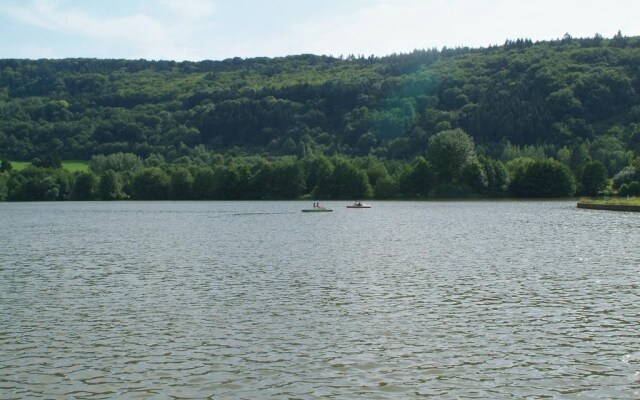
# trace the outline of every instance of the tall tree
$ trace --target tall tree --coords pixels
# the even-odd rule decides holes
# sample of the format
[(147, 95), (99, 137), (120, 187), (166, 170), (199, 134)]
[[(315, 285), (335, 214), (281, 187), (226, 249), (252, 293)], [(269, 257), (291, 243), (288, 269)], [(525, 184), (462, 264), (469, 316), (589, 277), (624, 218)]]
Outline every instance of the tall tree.
[(2, 160), (0, 163), (0, 173), (3, 172), (10, 172), (13, 168), (12, 164), (7, 160)]
[(475, 160), (476, 156), (475, 151), (475, 145), (473, 139), (461, 129), (453, 129), (440, 132), (430, 138), (429, 142), (428, 153), (429, 159), (435, 170), (438, 181), (442, 183), (448, 183), (455, 182), (459, 179), (466, 164)]
[[(563, 197), (575, 195), (576, 187), (573, 175), (567, 166), (555, 160), (547, 159), (549, 160), (536, 160), (529, 163), (517, 171), (517, 175), (513, 180), (512, 185), (510, 189), (513, 194), (520, 197)], [(517, 182), (517, 186), (513, 184)]]
[(132, 190), (132, 198), (139, 200), (164, 200), (168, 199), (169, 193), (171, 186), (171, 179), (168, 174), (161, 169), (156, 167), (151, 167), (142, 170), (134, 176)]
[(71, 200), (95, 200), (97, 196), (98, 180), (96, 176), (92, 173), (88, 172), (80, 172), (76, 174), (71, 193)]
[(588, 196), (594, 196), (607, 187), (609, 177), (607, 169), (603, 163), (599, 161), (592, 161), (585, 164), (581, 174), (580, 187), (580, 194)]
[(101, 200), (117, 200), (121, 199), (125, 197), (122, 191), (122, 186), (119, 178), (115, 171), (111, 170), (108, 170), (100, 176), (100, 179), (98, 189), (98, 195)]

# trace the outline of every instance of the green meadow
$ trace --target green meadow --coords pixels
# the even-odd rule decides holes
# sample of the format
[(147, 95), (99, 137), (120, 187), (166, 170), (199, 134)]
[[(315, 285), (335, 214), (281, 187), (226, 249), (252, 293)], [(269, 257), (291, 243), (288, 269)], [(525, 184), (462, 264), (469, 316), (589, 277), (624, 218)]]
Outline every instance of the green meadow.
[(615, 197), (605, 199), (583, 198), (579, 200), (581, 202), (594, 204), (611, 205), (639, 206), (640, 206), (640, 198), (634, 197), (627, 198)]
[[(71, 172), (78, 172), (76, 171), (87, 172), (89, 169), (89, 165), (88, 161), (78, 160), (67, 160), (62, 162), (62, 167), (67, 170)], [(31, 165), (31, 162), (21, 161), (10, 161), (11, 165), (12, 165), (13, 169), (19, 171), (24, 169)]]

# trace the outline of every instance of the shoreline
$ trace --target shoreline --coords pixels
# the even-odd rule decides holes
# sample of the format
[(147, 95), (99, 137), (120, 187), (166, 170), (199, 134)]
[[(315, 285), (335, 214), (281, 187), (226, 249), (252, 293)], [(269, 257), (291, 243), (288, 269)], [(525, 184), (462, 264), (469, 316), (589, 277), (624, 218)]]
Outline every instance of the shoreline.
[(640, 212), (640, 206), (633, 205), (611, 204), (602, 204), (583, 202), (577, 201), (577, 208), (587, 209), (602, 210), (614, 211), (635, 212)]

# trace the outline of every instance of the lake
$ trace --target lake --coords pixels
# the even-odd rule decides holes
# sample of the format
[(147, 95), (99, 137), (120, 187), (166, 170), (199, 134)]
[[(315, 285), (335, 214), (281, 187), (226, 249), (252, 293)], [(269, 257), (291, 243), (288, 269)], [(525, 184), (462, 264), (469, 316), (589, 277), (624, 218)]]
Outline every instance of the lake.
[(434, 397), (445, 398), (640, 398), (640, 214), (576, 209), (575, 201), (372, 202), (372, 209), (346, 209), (347, 202), (323, 202), (333, 213), (302, 213), (312, 202), (112, 202), (0, 203), (0, 399), (45, 398), (203, 398), (228, 399), (297, 398), (384, 399)]

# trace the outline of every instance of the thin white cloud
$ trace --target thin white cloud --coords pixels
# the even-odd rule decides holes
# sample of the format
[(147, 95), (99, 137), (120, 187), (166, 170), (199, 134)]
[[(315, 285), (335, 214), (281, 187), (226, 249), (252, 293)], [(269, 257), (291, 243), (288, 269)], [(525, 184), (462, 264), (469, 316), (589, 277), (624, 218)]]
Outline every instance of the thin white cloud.
[(216, 10), (216, 6), (214, 2), (210, 0), (162, 0), (159, 2), (175, 16), (176, 15), (184, 19), (191, 21), (197, 21), (210, 16), (213, 15)]
[[(58, 53), (63, 57), (113, 57), (184, 60), (218, 59), (232, 57), (280, 56), (305, 53), (336, 55), (384, 55), (417, 49), (465, 46), (478, 47), (504, 43), (506, 39), (529, 38), (535, 41), (559, 38), (567, 32), (577, 37), (593, 36), (597, 32), (609, 38), (620, 29), (626, 35), (639, 35), (640, 31), (635, 17), (640, 14), (640, 0), (610, 0), (604, 8), (599, 0), (539, 0), (535, 2), (520, 0), (354, 0), (336, 11), (337, 1), (290, 0), (295, 7), (287, 7), (287, 0), (283, 0), (267, 6), (260, 0), (246, 0), (223, 3), (218, 0), (138, 0), (126, 7), (115, 7), (108, 13), (98, 11), (94, 5), (108, 6), (108, 0), (100, 2), (51, 0), (0, 0), (0, 15), (20, 24), (23, 30), (33, 26), (41, 37), (42, 30), (54, 32), (49, 44), (35, 33), (22, 42), (20, 37), (4, 42), (14, 49), (41, 48), (46, 55)], [(223, 15), (226, 10), (234, 15)]]
[(136, 58), (194, 59), (197, 52), (190, 48), (190, 35), (194, 33), (200, 20), (212, 14), (214, 10), (212, 1), (201, 0), (165, 0), (156, 4), (165, 7), (171, 17), (165, 18), (149, 14), (137, 13), (121, 16), (106, 17), (90, 13), (78, 8), (63, 7), (60, 2), (52, 0), (35, 0), (5, 9), (14, 18), (26, 24), (79, 37), (98, 40), (97, 47), (103, 47), (105, 51), (126, 53), (117, 57)]
[(51, 18), (52, 5), (50, 1), (40, 0), (18, 6), (5, 6), (3, 11), (4, 11), (13, 18), (33, 26), (50, 29), (57, 29), (58, 25), (55, 20)]
[(59, 58), (55, 51), (48, 46), (45, 46), (37, 44), (27, 44), (20, 47), (20, 54), (15, 56), (17, 58), (41, 59), (50, 58)]
[(400, 52), (407, 52), (417, 48), (433, 48), (465, 46), (472, 47), (484, 47), (504, 43), (506, 39), (528, 38), (535, 40), (548, 40), (558, 38), (568, 32), (577, 37), (592, 36), (597, 33), (610, 37), (620, 28), (627, 36), (640, 33), (632, 16), (640, 14), (640, 2), (632, 0), (613, 0), (605, 7), (597, 0), (539, 0), (535, 2), (511, 0), (372, 0), (363, 2), (363, 6), (350, 15), (337, 15), (323, 20), (311, 21), (302, 21), (292, 26), (287, 35), (261, 40), (256, 46), (246, 46), (244, 52), (251, 53), (269, 48), (278, 55), (306, 52), (322, 54), (371, 54), (382, 55)]
[(372, 0), (364, 3), (362, 7), (348, 15), (337, 15), (323, 20), (311, 21), (300, 21), (291, 27), (288, 33), (279, 37), (268, 38), (257, 46), (262, 49), (269, 48), (280, 54), (288, 54), (292, 51), (339, 55), (353, 54), (378, 55), (410, 51), (416, 48), (431, 47), (427, 44), (442, 42), (442, 38), (447, 37), (449, 41), (455, 40), (453, 33), (443, 30), (441, 21), (446, 20), (451, 21), (465, 19), (465, 14), (459, 12), (456, 7), (451, 7), (451, 1), (442, 0), (430, 1), (407, 0), (403, 1), (391, 0)]

